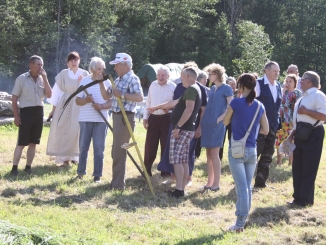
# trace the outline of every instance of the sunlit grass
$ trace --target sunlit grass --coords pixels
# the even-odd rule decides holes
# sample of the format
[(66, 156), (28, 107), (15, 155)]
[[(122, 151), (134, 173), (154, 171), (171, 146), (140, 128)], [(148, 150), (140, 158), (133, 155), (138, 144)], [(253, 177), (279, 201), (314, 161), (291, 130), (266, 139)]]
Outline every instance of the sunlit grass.
[[(33, 166), (33, 173), (30, 177), (22, 172), (26, 160), (25, 152), (19, 165), (20, 173), (16, 178), (9, 175), (12, 163), (12, 157), (17, 135), (17, 128), (11, 125), (0, 127), (0, 219), (11, 223), (5, 223), (8, 228), (12, 223), (16, 227), (27, 227), (26, 234), (34, 233), (42, 238), (52, 235), (56, 244), (251, 244), (326, 244), (326, 206), (325, 202), (326, 194), (326, 173), (325, 154), (323, 154), (317, 178), (315, 206), (305, 209), (289, 209), (285, 202), (291, 200), (292, 190), (291, 168), (285, 163), (280, 166), (272, 165), (269, 185), (273, 188), (267, 188), (254, 193), (252, 207), (245, 232), (240, 234), (231, 234), (223, 232), (235, 221), (235, 203), (236, 197), (233, 180), (228, 167), (226, 158), (223, 159), (222, 166), (221, 190), (217, 192), (202, 193), (197, 190), (206, 182), (206, 167), (204, 150), (196, 164), (193, 179), (193, 185), (187, 189), (187, 197), (180, 200), (169, 198), (165, 192), (171, 188), (159, 184), (164, 180), (156, 170), (158, 159), (156, 159), (154, 175), (151, 179), (156, 194), (153, 198), (146, 183), (129, 159), (127, 173), (127, 188), (124, 192), (110, 191), (108, 187), (112, 177), (110, 152), (112, 143), (112, 134), (108, 133), (106, 144), (104, 172), (101, 184), (93, 184), (92, 173), (93, 157), (92, 150), (89, 156), (87, 174), (84, 181), (73, 181), (76, 174), (76, 165), (66, 170), (56, 167), (50, 157), (45, 155), (49, 127), (44, 127), (41, 143), (38, 147)], [(135, 133), (142, 154), (144, 150), (145, 132), (141, 123), (137, 123)], [(0, 244), (5, 243), (1, 231), (0, 233)], [(131, 149), (133, 155), (139, 163), (135, 150)], [(226, 148), (223, 156), (227, 156)]]

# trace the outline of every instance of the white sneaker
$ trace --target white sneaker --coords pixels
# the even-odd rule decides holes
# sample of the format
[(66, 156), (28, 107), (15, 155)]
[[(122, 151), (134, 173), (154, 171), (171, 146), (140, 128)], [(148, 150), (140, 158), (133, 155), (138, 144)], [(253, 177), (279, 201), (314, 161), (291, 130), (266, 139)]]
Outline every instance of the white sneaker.
[(233, 226), (229, 227), (228, 231), (230, 232), (234, 232), (239, 233), (244, 231), (244, 229), (245, 228), (241, 227), (240, 228), (235, 226), (234, 224)]
[(170, 178), (168, 179), (167, 180), (162, 182), (161, 184), (166, 185), (170, 185), (176, 182), (176, 180)]
[(187, 184), (185, 185), (188, 187), (192, 186), (192, 180), (188, 180)]

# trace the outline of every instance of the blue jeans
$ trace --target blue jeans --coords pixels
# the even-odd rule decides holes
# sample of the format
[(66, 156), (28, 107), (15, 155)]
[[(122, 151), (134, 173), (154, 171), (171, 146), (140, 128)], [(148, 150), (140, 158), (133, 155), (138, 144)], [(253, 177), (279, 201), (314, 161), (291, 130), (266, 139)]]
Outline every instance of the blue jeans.
[(251, 183), (255, 170), (257, 163), (257, 153), (256, 148), (249, 148), (245, 147), (245, 157), (236, 159), (232, 157), (231, 149), (229, 147), (228, 155), (230, 168), (235, 184), (237, 196), (236, 208), (236, 212), (237, 220), (235, 226), (238, 228), (243, 227), (249, 212), (251, 205), (251, 194), (252, 196), (251, 187)]
[(103, 165), (104, 155), (105, 144), (105, 140), (107, 133), (107, 127), (106, 123), (102, 122), (79, 122), (80, 126), (79, 147), (80, 152), (79, 155), (79, 160), (77, 172), (78, 175), (86, 175), (86, 166), (88, 155), (90, 145), (92, 139), (93, 142), (94, 160), (94, 167), (93, 176), (100, 177), (102, 176)]

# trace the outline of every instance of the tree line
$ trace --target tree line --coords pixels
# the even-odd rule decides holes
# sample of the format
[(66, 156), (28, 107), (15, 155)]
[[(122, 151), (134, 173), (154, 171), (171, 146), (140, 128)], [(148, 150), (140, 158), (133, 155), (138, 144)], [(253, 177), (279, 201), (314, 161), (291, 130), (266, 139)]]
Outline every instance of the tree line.
[[(172, 0), (50, 0), (46, 1), (36, 0), (0, 0), (0, 82), (0, 91), (11, 85), (17, 76), (27, 70), (27, 60), (33, 53), (44, 57), (45, 68), (48, 72), (51, 84), (53, 84), (55, 75), (66, 66), (65, 58), (69, 51), (75, 50), (81, 54), (81, 67), (86, 68), (92, 56), (99, 56), (108, 63), (119, 52), (127, 52), (133, 57), (135, 72), (146, 63), (183, 63), (194, 59), (201, 68), (213, 62), (222, 64), (227, 69), (227, 74), (235, 76), (243, 72), (256, 72), (261, 75), (265, 61), (274, 60), (280, 64), (281, 72), (285, 71), (289, 64), (297, 64), (301, 73), (307, 70), (314, 70), (321, 76), (322, 82), (325, 82), (326, 74), (325, 64), (326, 34), (325, 28), (326, 6), (323, 0)], [(107, 72), (112, 72), (112, 66), (107, 65)]]

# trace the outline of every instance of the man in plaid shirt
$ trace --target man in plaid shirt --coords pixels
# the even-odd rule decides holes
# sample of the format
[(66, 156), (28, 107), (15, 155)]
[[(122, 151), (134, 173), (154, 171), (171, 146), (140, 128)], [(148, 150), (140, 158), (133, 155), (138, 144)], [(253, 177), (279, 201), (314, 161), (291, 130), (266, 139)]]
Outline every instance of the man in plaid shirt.
[(114, 66), (114, 69), (117, 73), (119, 77), (114, 81), (117, 89), (107, 88), (100, 82), (101, 92), (104, 99), (108, 99), (112, 98), (112, 107), (111, 107), (113, 122), (113, 143), (111, 155), (113, 160), (112, 171), (112, 178), (111, 187), (115, 189), (125, 190), (125, 184), (126, 156), (126, 150), (121, 148), (124, 143), (128, 143), (131, 138), (116, 97), (120, 97), (128, 118), (130, 125), (134, 131), (135, 121), (134, 115), (136, 108), (136, 102), (143, 102), (143, 93), (139, 78), (134, 73), (132, 70), (132, 59), (127, 53), (117, 53), (115, 59), (109, 63)]

